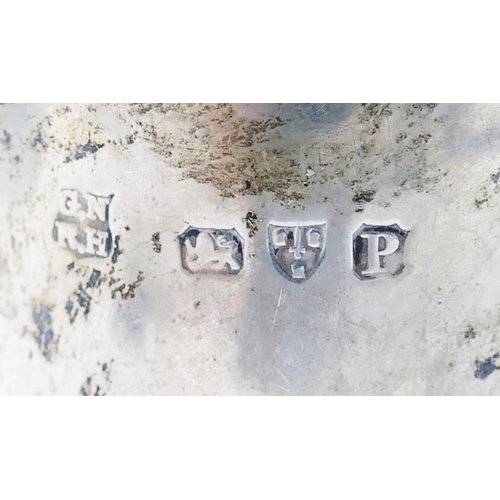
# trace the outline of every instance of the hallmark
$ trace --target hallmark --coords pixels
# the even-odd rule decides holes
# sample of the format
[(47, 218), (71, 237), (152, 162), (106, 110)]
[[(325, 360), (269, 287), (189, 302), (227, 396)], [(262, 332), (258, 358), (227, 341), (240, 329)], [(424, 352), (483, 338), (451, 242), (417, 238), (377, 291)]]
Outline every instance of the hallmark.
[(268, 227), (268, 237), (269, 249), (273, 262), (280, 273), (286, 278), (295, 283), (300, 283), (308, 279), (313, 274), (320, 264), (325, 252), (327, 226), (326, 223), (316, 224), (294, 225), (280, 225), (271, 223)]
[(197, 228), (190, 226), (179, 236), (181, 251), (181, 259), (183, 268), (192, 273), (204, 273), (234, 275), (239, 273), (244, 268), (244, 240), (236, 229)]
[(398, 224), (386, 225), (372, 225), (364, 224), (353, 234), (353, 271), (358, 278), (363, 280), (376, 278), (384, 275), (393, 276), (397, 276), (403, 271), (404, 267), (403, 255), (404, 251), (404, 245), (408, 232), (400, 228)]
[(99, 196), (88, 193), (81, 193), (76, 190), (68, 189), (61, 191), (61, 201), (60, 208), (53, 227), (53, 238), (61, 247), (69, 249), (78, 257), (95, 257), (104, 258), (109, 256), (112, 244), (112, 237), (109, 224), (109, 206), (113, 196)]

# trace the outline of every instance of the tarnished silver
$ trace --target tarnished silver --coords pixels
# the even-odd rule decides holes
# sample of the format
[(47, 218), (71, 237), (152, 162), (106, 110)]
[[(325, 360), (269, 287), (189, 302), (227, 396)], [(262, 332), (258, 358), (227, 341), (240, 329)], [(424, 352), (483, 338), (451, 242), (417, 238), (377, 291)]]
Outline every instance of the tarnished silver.
[(433, 104), (169, 104), (91, 105), (0, 105), (0, 394), (151, 394), (347, 395), (500, 394), (500, 285), (495, 273), (500, 266), (500, 106)]

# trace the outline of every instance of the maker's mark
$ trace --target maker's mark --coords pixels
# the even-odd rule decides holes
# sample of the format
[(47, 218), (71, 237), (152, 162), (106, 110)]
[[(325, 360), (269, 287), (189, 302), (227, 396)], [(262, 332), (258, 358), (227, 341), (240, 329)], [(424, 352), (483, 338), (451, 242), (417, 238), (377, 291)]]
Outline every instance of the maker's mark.
[(283, 276), (293, 282), (299, 283), (304, 281), (312, 275), (320, 264), (325, 252), (327, 227), (326, 223), (316, 224), (294, 225), (280, 225), (271, 223), (268, 227), (268, 237), (269, 249), (273, 262)]
[(112, 240), (109, 221), (109, 208), (113, 195), (107, 196), (100, 196), (87, 193), (82, 193), (73, 189), (66, 189), (61, 191), (59, 210), (53, 228), (53, 238), (61, 246), (70, 250), (78, 257), (97, 257), (104, 258), (109, 256), (111, 250)]

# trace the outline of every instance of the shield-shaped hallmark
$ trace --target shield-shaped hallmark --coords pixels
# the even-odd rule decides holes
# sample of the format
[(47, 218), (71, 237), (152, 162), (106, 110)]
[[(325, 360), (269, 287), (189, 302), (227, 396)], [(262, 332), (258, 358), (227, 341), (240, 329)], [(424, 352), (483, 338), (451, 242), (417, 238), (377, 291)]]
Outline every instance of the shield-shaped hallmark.
[(325, 222), (320, 224), (288, 225), (269, 224), (268, 229), (269, 250), (273, 261), (277, 268), (284, 277), (295, 283), (300, 283), (308, 279), (315, 271), (321, 262), (325, 252), (327, 226)]

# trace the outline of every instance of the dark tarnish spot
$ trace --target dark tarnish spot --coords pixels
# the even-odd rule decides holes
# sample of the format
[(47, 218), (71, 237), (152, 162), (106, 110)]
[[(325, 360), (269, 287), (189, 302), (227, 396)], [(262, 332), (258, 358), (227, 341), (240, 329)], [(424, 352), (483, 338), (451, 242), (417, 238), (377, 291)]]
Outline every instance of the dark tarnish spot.
[(86, 317), (90, 311), (90, 309), (92, 298), (83, 288), (81, 284), (79, 284), (78, 289), (67, 302), (65, 308), (68, 315), (70, 319), (70, 323), (74, 323), (79, 311), (82, 307), (84, 316)]
[(117, 261), (119, 256), (124, 252), (120, 247), (119, 245), (120, 241), (120, 237), (121, 236), (117, 235), (114, 240), (114, 248), (111, 260), (114, 265)]
[(74, 302), (70, 299), (69, 298), (66, 304), (65, 309), (70, 318), (70, 321), (72, 324), (76, 316), (76, 314), (73, 314)]
[(94, 269), (87, 283), (86, 287), (89, 288), (94, 288), (96, 285), (101, 275), (101, 272), (95, 269)]
[(86, 382), (81, 386), (80, 390), (80, 394), (83, 396), (95, 396), (99, 395), (100, 388), (97, 384), (96, 388), (95, 393), (92, 393), (92, 377), (87, 377)]
[(492, 357), (487, 358), (483, 361), (477, 360), (475, 361), (476, 369), (474, 373), (475, 378), (484, 379), (490, 375), (496, 370), (500, 369), (500, 366), (495, 365), (494, 360), (500, 359), (500, 353), (496, 352)]
[(74, 157), (75, 160), (79, 160), (85, 158), (89, 154), (94, 154), (100, 149), (105, 146), (104, 144), (100, 144), (93, 142), (89, 139), (85, 145), (81, 145), (77, 146), (76, 151)]
[(38, 310), (33, 310), (32, 317), (37, 329), (37, 333), (34, 334), (35, 339), (44, 357), (49, 361), (50, 361), (53, 349), (54, 333), (52, 326), (51, 310), (52, 308), (42, 304)]
[(475, 198), (474, 203), (474, 204), (478, 209), (482, 207), (482, 205), (488, 202), (489, 200), (489, 196), (486, 196), (486, 195), (481, 198)]
[(66, 304), (65, 309), (69, 317), (71, 324), (75, 321), (80, 309), (83, 309), (83, 313), (86, 318), (89, 314), (92, 301), (92, 296), (88, 293), (93, 291), (91, 290), (100, 286), (103, 280), (100, 280), (102, 272), (93, 268), (91, 275), (88, 280), (85, 289), (80, 282), (78, 288), (68, 300)]
[(145, 279), (145, 277), (142, 271), (139, 271), (136, 280), (132, 283), (127, 285), (122, 283), (118, 288), (112, 290), (112, 299), (115, 299), (118, 293), (120, 293), (122, 299), (125, 300), (135, 297), (135, 291), (141, 284)]
[(3, 138), (0, 139), (1, 144), (2, 143), (8, 148), (10, 147), (11, 139), (11, 135), (5, 130), (3, 130)]
[(122, 294), (122, 299), (126, 300), (130, 298), (134, 298), (135, 296), (135, 290), (140, 286), (142, 282), (145, 278), (142, 272), (140, 270), (136, 279), (133, 283), (128, 285), (128, 288), (126, 292)]
[(475, 329), (471, 326), (469, 325), (466, 330), (464, 334), (464, 337), (467, 339), (472, 339), (476, 338), (476, 333)]
[(113, 358), (109, 363), (103, 363), (101, 367), (97, 372), (86, 378), (85, 382), (80, 386), (80, 394), (84, 396), (105, 396), (110, 389), (111, 383), (111, 367), (114, 362)]
[(490, 201), (493, 196), (497, 194), (500, 190), (500, 170), (490, 175), (490, 178), (493, 184), (488, 183), (480, 188), (480, 195), (474, 198), (474, 204), (477, 209), (482, 209), (483, 205), (488, 206)]
[(420, 118), (426, 117), (433, 112), (438, 105), (437, 103), (414, 103), (410, 105), (407, 105), (406, 110), (406, 118), (408, 119), (416, 115)]
[(49, 147), (42, 136), (41, 132), (38, 132), (31, 144), (31, 145), (34, 149), (38, 150), (40, 149), (45, 150)]
[(92, 298), (90, 296), (83, 288), (81, 284), (80, 284), (78, 288), (78, 290), (75, 294), (75, 296), (78, 302), (79, 306), (83, 308), (84, 310), (84, 315), (87, 316), (89, 312)]
[(245, 222), (246, 226), (249, 231), (249, 237), (253, 237), (258, 230), (258, 217), (256, 213), (254, 211), (250, 210), (243, 219), (243, 222)]
[(126, 284), (121, 284), (119, 287), (111, 291), (111, 295), (112, 299), (115, 299), (117, 294), (120, 293), (122, 296), (123, 299), (123, 291), (125, 290), (126, 286)]
[(130, 298), (134, 298), (135, 296), (135, 291), (141, 284), (144, 280), (145, 278), (142, 272), (140, 270), (136, 279), (133, 283), (128, 285), (128, 289), (125, 293), (121, 292), (122, 299), (126, 300)]
[(353, 197), (353, 202), (360, 204), (368, 203), (372, 201), (374, 199), (376, 192), (373, 190), (366, 190), (362, 191), (357, 191)]
[(156, 253), (160, 253), (162, 248), (162, 246), (160, 242), (160, 234), (159, 232), (155, 232), (152, 236), (151, 241), (152, 239), (153, 245), (153, 249)]

